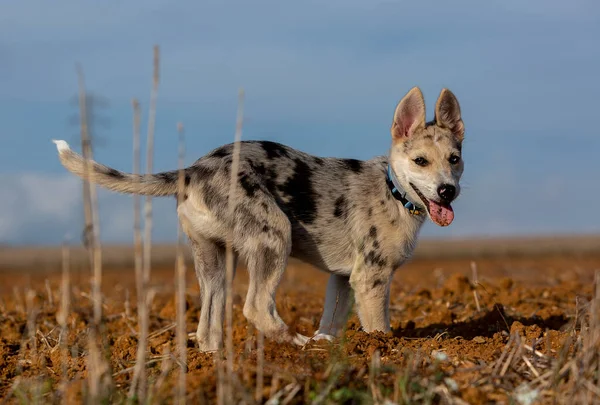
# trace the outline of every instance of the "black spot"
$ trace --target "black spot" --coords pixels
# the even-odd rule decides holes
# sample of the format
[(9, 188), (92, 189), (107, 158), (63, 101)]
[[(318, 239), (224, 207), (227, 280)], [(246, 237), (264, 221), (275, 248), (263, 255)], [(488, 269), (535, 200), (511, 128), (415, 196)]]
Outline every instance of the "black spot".
[(266, 232), (265, 233), (269, 232), (269, 228), (270, 229), (268, 225), (264, 225), (262, 229), (262, 232)]
[(104, 171), (105, 174), (113, 178), (117, 179), (121, 179), (124, 177), (123, 173), (119, 171), (112, 168), (108, 168), (108, 166)]
[(348, 212), (347, 201), (344, 195), (339, 196), (335, 201), (334, 216), (338, 218), (341, 218), (346, 219), (348, 216)]
[[(193, 167), (194, 174), (199, 178), (205, 180), (215, 175), (216, 169), (212, 167), (207, 167), (209, 166), (199, 164), (194, 166)], [(187, 177), (186, 180), (187, 182)]]
[(360, 160), (354, 159), (342, 159), (343, 164), (349, 169), (355, 173), (359, 173), (362, 172), (363, 166), (362, 168), (363, 164)]
[(233, 145), (229, 144), (230, 145), (225, 145), (216, 149), (208, 154), (207, 156), (218, 158), (222, 158), (231, 154), (233, 149)]
[(261, 163), (257, 163), (253, 162), (250, 160), (246, 161), (255, 173), (261, 176), (264, 176), (267, 172), (266, 167)]
[(289, 155), (286, 147), (278, 143), (269, 141), (260, 141), (259, 143), (267, 155), (268, 159), (273, 159), (281, 157), (288, 157)]
[(382, 205), (382, 207), (385, 203), (385, 201), (384, 200), (380, 200), (380, 205)]
[(377, 236), (377, 228), (375, 226), (371, 226), (369, 230), (369, 234), (372, 238), (376, 238)]
[(183, 197), (183, 201), (186, 201), (188, 198), (188, 194), (184, 194)]
[(263, 258), (260, 260), (259, 258), (259, 264), (260, 268), (257, 269), (259, 274), (266, 274), (270, 271), (279, 271), (282, 269), (277, 269), (276, 267), (280, 262), (279, 258), (280, 256), (276, 250), (271, 248), (265, 247), (262, 252), (262, 254), (257, 255)]
[(268, 206), (265, 202), (261, 202), (261, 205), (264, 211), (267, 212), (268, 212)]
[(189, 185), (191, 181), (191, 176), (189, 174), (185, 174), (185, 180), (184, 178), (185, 184), (185, 186), (189, 186)]
[(235, 209), (236, 228), (239, 228), (242, 233), (247, 236), (255, 236), (256, 233), (261, 231), (266, 224), (261, 220), (255, 216), (252, 212), (242, 205), (238, 205)]
[(212, 210), (216, 210), (221, 206), (226, 206), (228, 202), (228, 197), (223, 195), (214, 187), (210, 183), (205, 182), (202, 186), (202, 195), (205, 203), (208, 208)]
[(382, 285), (386, 283), (384, 281), (380, 279), (376, 279), (373, 283), (372, 288), (377, 288), (377, 287)]
[(260, 187), (258, 183), (248, 176), (245, 172), (241, 171), (238, 175), (239, 175), (239, 180), (242, 187), (245, 191), (247, 196), (249, 197), (253, 197), (256, 193), (256, 192)]
[(177, 181), (177, 172), (171, 171), (173, 172), (168, 172), (158, 173), (154, 175), (154, 177), (166, 183), (172, 183)]
[(381, 268), (387, 265), (387, 260), (381, 256), (381, 254), (376, 252), (375, 250), (371, 250), (365, 257), (364, 260), (365, 264), (373, 266), (375, 265)]
[(296, 220), (307, 224), (311, 224), (315, 221), (317, 214), (316, 200), (318, 197), (317, 193), (314, 191), (312, 181), (312, 171), (305, 162), (299, 159), (295, 159), (295, 168), (294, 173), (283, 185), (279, 186), (280, 191), (286, 196), (290, 197), (289, 202), (283, 204), (285, 208)]
[(273, 194), (275, 194), (277, 174), (273, 167), (265, 166), (264, 164), (255, 162), (248, 160), (247, 162), (252, 169), (260, 178), (267, 190)]
[(372, 217), (373, 210), (371, 206), (368, 210), (368, 216), (369, 218)]
[(379, 249), (380, 245), (378, 241), (379, 240), (374, 240), (373, 243), (373, 248), (375, 249)]
[(393, 226), (394, 226), (398, 223), (397, 222), (395, 219), (393, 220), (389, 223)]

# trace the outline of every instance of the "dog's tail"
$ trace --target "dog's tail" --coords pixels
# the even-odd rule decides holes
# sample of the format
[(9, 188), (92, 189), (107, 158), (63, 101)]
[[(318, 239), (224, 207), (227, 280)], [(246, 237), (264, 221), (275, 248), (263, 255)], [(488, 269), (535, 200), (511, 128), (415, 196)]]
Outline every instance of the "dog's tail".
[(84, 157), (71, 150), (68, 143), (62, 140), (54, 140), (58, 150), (60, 160), (63, 166), (76, 175), (106, 188), (112, 191), (123, 193), (156, 196), (167, 196), (176, 195), (178, 191), (178, 170), (154, 174), (142, 175), (136, 175), (122, 172), (98, 163), (92, 160), (87, 161)]

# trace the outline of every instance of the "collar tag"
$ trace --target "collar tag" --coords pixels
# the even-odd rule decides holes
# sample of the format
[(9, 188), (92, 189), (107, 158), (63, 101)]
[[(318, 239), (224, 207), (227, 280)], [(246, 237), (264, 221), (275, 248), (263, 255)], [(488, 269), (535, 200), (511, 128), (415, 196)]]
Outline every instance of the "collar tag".
[(388, 165), (386, 176), (386, 182), (392, 194), (396, 199), (402, 203), (404, 207), (408, 210), (410, 214), (415, 215), (419, 215), (423, 212), (417, 206), (406, 198), (406, 192), (402, 193), (403, 189), (399, 184), (394, 172), (389, 164)]

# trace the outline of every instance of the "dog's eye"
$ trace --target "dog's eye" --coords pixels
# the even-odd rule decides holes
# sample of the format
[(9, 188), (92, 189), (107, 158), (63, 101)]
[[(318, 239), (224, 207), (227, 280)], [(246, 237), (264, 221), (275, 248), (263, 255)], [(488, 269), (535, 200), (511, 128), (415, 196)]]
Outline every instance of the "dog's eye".
[(425, 158), (421, 157), (417, 157), (417, 158), (413, 160), (415, 164), (417, 164), (419, 166), (425, 166), (429, 163), (428, 162)]
[(449, 159), (449, 162), (452, 164), (456, 164), (460, 161), (460, 157), (456, 155), (452, 155)]

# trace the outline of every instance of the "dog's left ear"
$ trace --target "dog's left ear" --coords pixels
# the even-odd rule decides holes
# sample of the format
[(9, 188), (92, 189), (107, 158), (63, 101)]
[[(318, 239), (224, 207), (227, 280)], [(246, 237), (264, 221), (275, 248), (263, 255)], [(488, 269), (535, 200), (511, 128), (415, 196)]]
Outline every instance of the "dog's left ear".
[(403, 141), (413, 135), (417, 129), (425, 127), (425, 104), (423, 95), (421, 91), (418, 87), (413, 87), (398, 104), (395, 111), (391, 131), (392, 138), (396, 141)]
[(456, 97), (450, 90), (443, 88), (437, 100), (435, 110), (435, 120), (437, 124), (442, 127), (447, 128), (452, 132), (460, 143), (464, 138), (464, 125), (461, 116), (460, 106)]

